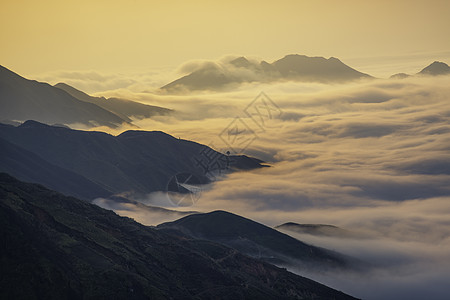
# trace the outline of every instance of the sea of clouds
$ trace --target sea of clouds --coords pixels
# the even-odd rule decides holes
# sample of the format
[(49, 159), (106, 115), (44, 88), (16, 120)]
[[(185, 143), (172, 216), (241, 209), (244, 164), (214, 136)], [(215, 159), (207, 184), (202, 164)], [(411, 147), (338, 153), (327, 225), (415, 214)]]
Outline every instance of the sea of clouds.
[[(159, 90), (157, 85), (144, 88), (145, 80), (140, 82), (138, 78), (98, 94), (124, 98), (175, 109), (174, 115), (134, 121), (136, 125), (145, 130), (161, 130), (175, 136), (209, 145), (220, 151), (245, 154), (262, 159), (271, 167), (252, 171), (228, 174), (204, 188), (200, 198), (189, 210), (204, 212), (220, 209), (236, 213), (270, 226), (275, 226), (287, 222), (315, 224), (332, 224), (361, 234), (367, 238), (316, 237), (304, 234), (295, 237), (312, 244), (336, 250), (372, 263), (374, 268), (365, 274), (335, 274), (307, 273), (293, 265), (287, 267), (294, 272), (304, 275), (364, 299), (446, 299), (450, 293), (450, 158), (450, 77), (413, 77), (405, 79), (379, 79), (342, 85), (331, 85), (284, 82), (273, 84), (245, 84), (232, 91), (193, 93), (181, 95), (169, 95)], [(139, 205), (128, 204), (125, 210), (102, 201), (97, 204), (133, 218), (147, 225), (173, 220), (178, 216), (157, 216), (145, 213)], [(143, 199), (135, 199), (145, 204), (178, 209), (160, 193), (154, 193)], [(128, 128), (113, 131), (104, 128), (97, 129), (118, 133)], [(149, 82), (163, 82), (153, 78)], [(126, 84), (133, 84), (132, 90)]]

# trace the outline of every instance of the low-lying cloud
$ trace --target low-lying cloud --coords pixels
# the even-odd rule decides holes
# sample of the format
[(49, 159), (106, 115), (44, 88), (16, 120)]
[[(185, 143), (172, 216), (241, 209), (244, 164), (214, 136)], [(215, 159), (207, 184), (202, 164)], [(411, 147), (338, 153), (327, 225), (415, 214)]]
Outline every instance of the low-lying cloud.
[[(352, 240), (301, 236), (302, 240), (374, 262), (378, 267), (365, 276), (348, 274), (325, 275), (304, 274), (365, 299), (418, 299), (423, 298), (444, 299), (449, 294), (450, 266), (446, 263), (450, 249), (450, 100), (449, 77), (423, 77), (398, 80), (379, 80), (341, 85), (310, 84), (287, 82), (272, 84), (244, 84), (232, 92), (183, 96), (172, 96), (149, 92), (141, 93), (117, 90), (107, 95), (125, 93), (132, 100), (173, 108), (177, 112), (170, 116), (135, 121), (141, 129), (164, 131), (175, 136), (207, 144), (224, 152), (237, 148), (233, 139), (226, 139), (230, 124), (237, 119), (248, 128), (239, 132), (240, 141), (253, 138), (243, 153), (264, 159), (271, 167), (254, 171), (233, 173), (205, 188), (200, 199), (190, 209), (204, 212), (219, 209), (230, 211), (272, 226), (287, 222), (333, 224), (349, 230), (356, 230), (368, 236), (370, 240)], [(274, 118), (264, 106), (259, 106), (260, 116), (246, 114), (245, 110), (262, 90), (283, 112)], [(155, 225), (165, 219), (144, 213), (137, 205), (130, 209), (116, 209), (119, 213), (131, 216), (148, 225)], [(141, 199), (146, 204), (155, 204), (158, 198)], [(194, 64), (186, 66), (184, 71), (196, 69)], [(264, 125), (258, 124), (258, 116), (265, 119)], [(303, 274), (293, 266), (288, 266), (291, 270)]]

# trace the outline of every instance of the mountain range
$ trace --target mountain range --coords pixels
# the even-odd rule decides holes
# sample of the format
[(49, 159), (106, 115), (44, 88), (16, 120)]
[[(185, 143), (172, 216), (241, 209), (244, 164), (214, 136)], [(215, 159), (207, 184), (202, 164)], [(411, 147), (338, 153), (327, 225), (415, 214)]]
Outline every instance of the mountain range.
[(71, 86), (64, 83), (59, 83), (53, 86), (60, 89), (61, 89), (79, 100), (97, 105), (115, 114), (127, 122), (132, 122), (132, 118), (149, 118), (158, 115), (169, 115), (173, 110), (156, 106), (148, 105), (124, 99), (115, 98), (95, 97), (89, 95)]
[(221, 90), (230, 88), (242, 83), (249, 82), (271, 82), (287, 80), (294, 81), (331, 83), (344, 82), (372, 78), (370, 75), (358, 71), (350, 67), (343, 63), (338, 59), (333, 57), (326, 59), (322, 57), (310, 57), (303, 55), (292, 54), (284, 57), (272, 63), (251, 61), (244, 57), (239, 57), (221, 64), (217, 64), (211, 63), (202, 65), (192, 72), (160, 88), (169, 92), (179, 92), (197, 90)]
[(245, 156), (222, 154), (204, 145), (174, 137), (159, 131), (142, 131), (130, 130), (115, 136), (101, 132), (75, 130), (59, 126), (52, 126), (33, 121), (28, 121), (18, 126), (0, 124), (0, 141), (2, 145), (0, 161), (0, 171), (7, 172), (20, 179), (40, 183), (63, 193), (89, 200), (100, 197), (127, 192), (145, 194), (156, 191), (165, 191), (171, 178), (180, 172), (189, 172), (198, 178), (200, 184), (210, 183), (209, 172), (228, 172), (233, 170), (259, 168), (263, 166), (262, 161)]
[(297, 266), (301, 265), (304, 268), (310, 268), (316, 271), (334, 269), (356, 269), (363, 266), (363, 263), (351, 258), (329, 250), (309, 245), (279, 231), (249, 219), (224, 211), (215, 211), (210, 213), (196, 214), (192, 214), (175, 221), (161, 224), (156, 228), (173, 235), (197, 239), (201, 239), (220, 243), (253, 257), (280, 265), (287, 265), (294, 264)]
[(172, 110), (119, 99), (108, 99), (91, 97), (66, 85), (60, 84), (55, 87), (45, 83), (26, 79), (0, 65), (0, 120), (21, 121), (21, 122), (32, 119), (49, 124), (82, 124), (88, 127), (102, 126), (106, 126), (114, 128), (122, 124), (131, 122), (130, 117), (147, 117), (160, 114), (168, 114)]
[(0, 249), (0, 299), (325, 299), (356, 299), (350, 296), (262, 261), (251, 258), (223, 245), (203, 240), (183, 239), (142, 225), (126, 217), (119, 217), (113, 212), (71, 197), (67, 197), (38, 185), (21, 182), (6, 174), (0, 173), (0, 238), (2, 245)]
[[(191, 91), (220, 91), (229, 90), (235, 88), (244, 83), (267, 83), (285, 81), (307, 82), (330, 83), (342, 83), (364, 79), (374, 79), (374, 77), (356, 70), (345, 64), (337, 58), (331, 57), (327, 59), (323, 57), (310, 57), (303, 55), (291, 54), (271, 63), (264, 61), (256, 61), (241, 57), (226, 61), (217, 63), (211, 62), (200, 64), (189, 73), (161, 87), (161, 90), (171, 93), (188, 93)], [(435, 61), (416, 74), (421, 75), (436, 76), (450, 74), (450, 68), (446, 63)], [(402, 72), (391, 76), (391, 78), (403, 78), (411, 76)]]
[[(419, 76), (435, 76), (446, 75), (450, 75), (450, 68), (447, 64), (443, 62), (435, 61), (426, 67), (416, 74), (414, 75)], [(391, 78), (401, 79), (413, 76), (405, 73), (399, 73), (392, 75)]]

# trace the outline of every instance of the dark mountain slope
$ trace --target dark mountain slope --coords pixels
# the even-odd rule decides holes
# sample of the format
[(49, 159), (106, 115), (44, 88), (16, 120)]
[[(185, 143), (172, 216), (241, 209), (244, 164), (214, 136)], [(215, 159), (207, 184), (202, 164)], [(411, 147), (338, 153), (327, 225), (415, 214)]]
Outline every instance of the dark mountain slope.
[(126, 121), (118, 116), (94, 104), (78, 100), (64, 91), (54, 87), (49, 84), (26, 79), (5, 68), (0, 65), (0, 120), (14, 120), (23, 121), (31, 119), (50, 124), (66, 124), (81, 123), (90, 126), (95, 126), (102, 125), (112, 127), (116, 127)]
[[(20, 147), (37, 155), (49, 163), (78, 174), (100, 186), (105, 190), (117, 193), (132, 191), (136, 193), (146, 193), (165, 190), (171, 177), (181, 172), (188, 172), (197, 176), (202, 183), (209, 182), (199, 161), (204, 165), (208, 163), (207, 158), (214, 157), (216, 162), (225, 168), (225, 163), (228, 159), (231, 168), (244, 169), (261, 167), (260, 161), (242, 156), (232, 156), (228, 157), (215, 151), (208, 147), (194, 142), (178, 139), (162, 132), (132, 131), (126, 131), (118, 136), (114, 136), (100, 132), (82, 131), (42, 124), (34, 121), (28, 121), (18, 127), (8, 126), (0, 126), (0, 137)], [(209, 170), (220, 167), (209, 161)]]
[(322, 268), (346, 268), (351, 267), (352, 259), (331, 251), (309, 245), (271, 228), (256, 222), (228, 212), (220, 211), (216, 211), (211, 213), (190, 215), (175, 221), (162, 224), (156, 227), (162, 230), (167, 230), (172, 233), (176, 233), (175, 229), (179, 231), (184, 235), (199, 239), (204, 239), (222, 243), (254, 257), (271, 261), (282, 264), (288, 263), (294, 258), (308, 267), (314, 266), (316, 270)]
[(37, 185), (20, 182), (2, 172), (0, 181), (0, 299), (7, 299), (355, 299), (351, 297), (305, 278), (292, 274), (287, 271), (242, 255), (232, 249), (205, 241), (188, 241), (176, 238), (139, 224), (128, 218), (119, 217), (114, 213), (74, 198), (66, 197)]
[(101, 107), (117, 115), (126, 121), (131, 122), (131, 117), (142, 118), (149, 118), (153, 116), (160, 115), (166, 115), (172, 112), (172, 110), (166, 108), (144, 104), (128, 100), (115, 98), (93, 97), (64, 83), (59, 83), (54, 86), (65, 91), (74, 97), (82, 101), (92, 103)]
[(98, 197), (105, 197), (111, 194), (111, 191), (105, 190), (91, 181), (80, 175), (49, 163), (30, 151), (25, 150), (1, 138), (0, 139), (0, 172), (7, 172), (12, 175), (21, 180), (42, 184), (52, 189), (57, 190), (67, 195), (74, 196), (84, 200), (89, 200)]

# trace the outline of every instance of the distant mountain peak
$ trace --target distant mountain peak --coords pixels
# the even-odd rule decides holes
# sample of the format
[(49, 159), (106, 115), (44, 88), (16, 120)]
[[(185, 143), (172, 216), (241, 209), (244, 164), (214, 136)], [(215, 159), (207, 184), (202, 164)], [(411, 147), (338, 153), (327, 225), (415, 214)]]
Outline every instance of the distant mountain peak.
[(53, 127), (50, 125), (46, 124), (33, 120), (28, 120), (26, 121), (20, 125), (19, 126), (19, 127), (24, 128), (44, 128)]
[(235, 66), (235, 67), (246, 68), (250, 67), (252, 65), (250, 61), (248, 61), (248, 59), (243, 56), (236, 58), (230, 61), (229, 63)]
[(399, 73), (395, 74), (389, 77), (392, 79), (404, 79), (410, 77), (410, 75), (405, 73)]
[(426, 75), (430, 75), (434, 76), (439, 75), (445, 75), (450, 74), (450, 68), (446, 63), (437, 61), (434, 61), (434, 62), (419, 72), (419, 74)]
[(264, 61), (259, 62), (251, 61), (242, 56), (229, 61), (228, 64), (238, 68), (242, 68), (244, 72), (235, 72), (231, 71), (226, 68), (221, 69), (214, 64), (208, 64), (196, 70), (161, 87), (164, 90), (176, 92), (182, 92), (198, 90), (218, 90), (229, 89), (243, 83), (250, 82), (272, 82), (289, 80), (296, 81), (311, 82), (334, 83), (339, 83), (357, 80), (365, 78), (373, 78), (369, 75), (358, 71), (348, 66), (338, 59), (334, 57), (327, 58), (321, 57), (311, 57), (299, 54), (288, 54), (282, 58), (271, 63)]

